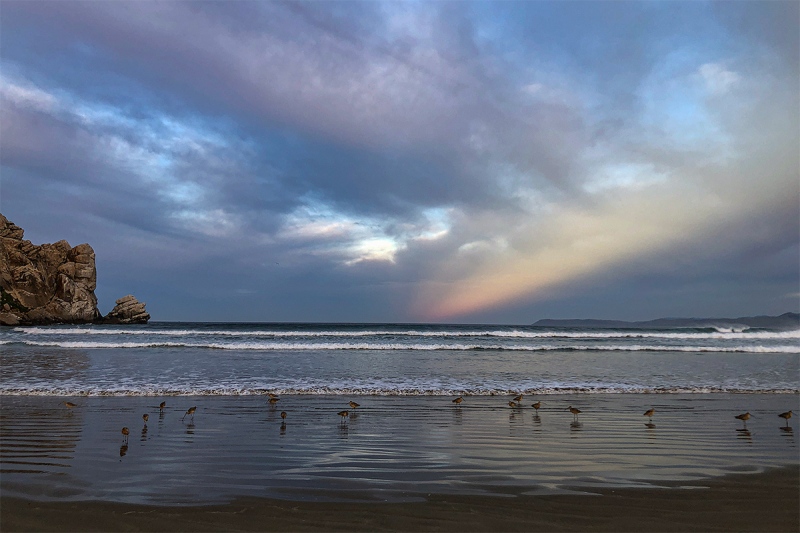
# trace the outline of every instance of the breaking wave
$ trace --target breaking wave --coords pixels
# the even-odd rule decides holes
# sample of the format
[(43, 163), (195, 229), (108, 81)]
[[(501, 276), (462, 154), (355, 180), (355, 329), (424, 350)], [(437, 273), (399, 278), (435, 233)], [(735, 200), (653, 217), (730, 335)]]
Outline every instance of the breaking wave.
[(18, 341), (0, 341), (4, 344), (15, 343), (31, 346), (52, 347), (79, 349), (130, 349), (153, 348), (175, 348), (250, 351), (301, 351), (370, 350), (393, 351), (401, 350), (416, 351), (470, 351), (483, 350), (506, 351), (591, 351), (610, 352), (627, 351), (682, 352), (727, 352), (750, 353), (798, 353), (800, 349), (797, 345), (711, 345), (619, 344), (498, 344), (454, 343), (319, 342), (176, 342), (151, 341), (139, 342), (52, 341), (20, 340)]

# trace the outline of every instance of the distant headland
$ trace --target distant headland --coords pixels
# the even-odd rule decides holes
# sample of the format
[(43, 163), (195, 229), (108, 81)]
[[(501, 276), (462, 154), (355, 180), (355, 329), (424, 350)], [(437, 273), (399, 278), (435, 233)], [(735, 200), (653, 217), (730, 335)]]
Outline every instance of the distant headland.
[(800, 313), (788, 312), (778, 316), (756, 316), (733, 318), (663, 318), (647, 321), (633, 321), (582, 319), (545, 319), (535, 322), (533, 326), (552, 327), (596, 328), (641, 329), (701, 328), (714, 328), (734, 331), (751, 328), (759, 328), (783, 330), (800, 329)]
[(30, 325), (99, 323), (124, 324), (146, 323), (150, 318), (143, 304), (130, 294), (115, 301), (117, 306), (107, 315), (103, 317), (97, 309), (95, 252), (89, 244), (80, 244), (72, 248), (65, 239), (52, 244), (33, 245), (29, 240), (23, 240), (24, 230), (0, 215), (0, 326)]

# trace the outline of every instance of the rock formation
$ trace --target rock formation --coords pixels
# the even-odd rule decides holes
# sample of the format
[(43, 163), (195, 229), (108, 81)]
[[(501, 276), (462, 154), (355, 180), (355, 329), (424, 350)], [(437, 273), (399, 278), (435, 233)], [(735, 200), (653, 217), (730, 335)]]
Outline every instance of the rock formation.
[(150, 319), (150, 315), (145, 310), (145, 304), (140, 302), (132, 295), (128, 295), (115, 301), (116, 305), (112, 311), (102, 319), (102, 323), (126, 324), (145, 323)]
[[(99, 322), (103, 320), (97, 306), (97, 299), (94, 293), (96, 282), (95, 254), (90, 244), (82, 244), (72, 247), (64, 240), (51, 244), (33, 245), (29, 240), (23, 240), (24, 231), (0, 214), (0, 325), (25, 325), (63, 323), (84, 323)], [(146, 322), (149, 317), (144, 311), (144, 304), (137, 302), (136, 312), (125, 323), (140, 321)]]

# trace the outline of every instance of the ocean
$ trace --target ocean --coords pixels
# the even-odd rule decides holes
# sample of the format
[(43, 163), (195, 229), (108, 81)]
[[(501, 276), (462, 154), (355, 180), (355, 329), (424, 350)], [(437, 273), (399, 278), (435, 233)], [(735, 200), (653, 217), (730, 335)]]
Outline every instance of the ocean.
[(60, 326), (7, 328), (0, 331), (3, 364), (0, 373), (0, 394), (83, 396), (186, 395), (256, 395), (271, 392), (283, 394), (404, 395), (611, 393), (693, 393), (706, 392), (799, 393), (800, 330), (776, 331), (753, 329), (738, 331), (710, 328), (659, 330), (626, 330), (457, 325), (156, 323), (140, 326)]
[[(662, 330), (589, 329), (486, 325), (154, 323), (138, 326), (63, 326), (0, 328), (0, 495), (59, 501), (99, 500), (157, 504), (201, 505), (252, 496), (301, 500), (416, 501), (434, 492), (496, 496), (589, 492), (598, 487), (645, 487), (798, 464), (798, 446), (792, 423), (776, 415), (789, 410), (800, 412), (800, 330), (690, 328)], [(745, 422), (734, 417), (747, 411), (752, 417)], [(653, 418), (642, 415), (650, 407), (656, 409)], [(280, 398), (268, 404), (268, 392)], [(523, 401), (508, 405), (520, 393)]]

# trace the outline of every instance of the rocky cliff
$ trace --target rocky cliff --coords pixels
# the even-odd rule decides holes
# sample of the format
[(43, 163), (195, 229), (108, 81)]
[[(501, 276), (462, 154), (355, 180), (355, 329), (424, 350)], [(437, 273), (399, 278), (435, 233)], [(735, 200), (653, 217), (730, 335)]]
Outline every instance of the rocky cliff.
[[(87, 323), (104, 321), (97, 307), (97, 299), (94, 293), (96, 282), (95, 254), (90, 244), (82, 244), (72, 247), (64, 240), (51, 244), (34, 245), (29, 241), (23, 239), (24, 231), (0, 214), (0, 325), (23, 325), (65, 323)], [(150, 317), (144, 310), (144, 305), (137, 302), (136, 313), (109, 317), (109, 321), (117, 323), (146, 322)]]

